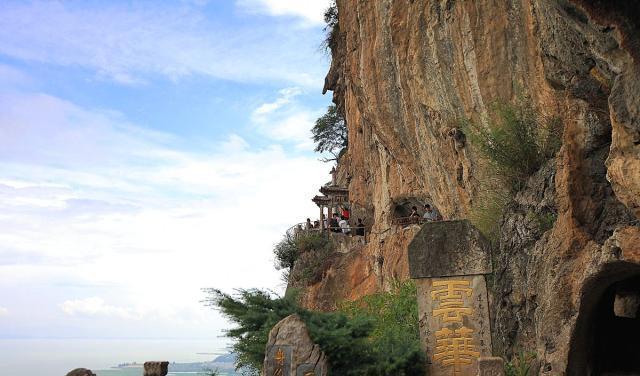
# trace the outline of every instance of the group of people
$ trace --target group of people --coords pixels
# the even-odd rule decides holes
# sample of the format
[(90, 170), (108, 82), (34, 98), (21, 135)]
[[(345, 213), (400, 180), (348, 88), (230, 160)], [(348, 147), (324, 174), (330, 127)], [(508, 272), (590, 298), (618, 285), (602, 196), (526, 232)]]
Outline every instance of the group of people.
[(320, 221), (323, 221), (324, 228), (336, 233), (348, 234), (358, 236), (365, 236), (365, 226), (362, 219), (358, 217), (356, 225), (351, 227), (350, 221), (350, 211), (346, 208), (341, 208), (340, 213), (334, 212), (328, 220), (323, 214), (321, 219), (311, 222), (310, 218), (306, 218), (305, 230), (318, 229), (320, 228)]
[(419, 215), (417, 206), (412, 206), (412, 210), (409, 216), (410, 218), (414, 218), (419, 219), (421, 218), (427, 221), (441, 221), (442, 217), (438, 211), (433, 208), (430, 204), (424, 204), (424, 215)]

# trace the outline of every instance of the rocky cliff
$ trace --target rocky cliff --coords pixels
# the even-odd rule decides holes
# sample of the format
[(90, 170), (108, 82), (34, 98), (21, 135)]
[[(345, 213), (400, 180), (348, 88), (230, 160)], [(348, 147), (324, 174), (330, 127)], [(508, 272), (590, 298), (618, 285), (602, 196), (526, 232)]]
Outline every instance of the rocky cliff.
[[(490, 104), (498, 100), (513, 101), (519, 95), (528, 96), (541, 114), (560, 118), (563, 126), (561, 151), (532, 177), (503, 214), (499, 241), (494, 250), (494, 275), (490, 293), (495, 353), (507, 356), (519, 349), (535, 351), (540, 375), (589, 375), (607, 367), (602, 345), (616, 338), (603, 338), (602, 330), (613, 323), (605, 320), (601, 305), (619, 296), (619, 289), (640, 290), (634, 276), (640, 276), (640, 5), (635, 1), (574, 0), (440, 0), (337, 0), (339, 23), (332, 49), (332, 62), (324, 89), (333, 91), (333, 100), (344, 113), (349, 129), (349, 149), (340, 162), (340, 181), (349, 187), (354, 216), (365, 218), (372, 231), (365, 246), (336, 258), (322, 280), (306, 289), (305, 304), (311, 308), (332, 309), (336, 303), (387, 288), (396, 280), (408, 279), (406, 249), (418, 227), (401, 228), (390, 223), (413, 203), (433, 203), (446, 219), (466, 218), (477, 196), (479, 158), (454, 120), (461, 118), (485, 119)], [(530, 214), (554, 212), (558, 217), (550, 228), (542, 228)]]

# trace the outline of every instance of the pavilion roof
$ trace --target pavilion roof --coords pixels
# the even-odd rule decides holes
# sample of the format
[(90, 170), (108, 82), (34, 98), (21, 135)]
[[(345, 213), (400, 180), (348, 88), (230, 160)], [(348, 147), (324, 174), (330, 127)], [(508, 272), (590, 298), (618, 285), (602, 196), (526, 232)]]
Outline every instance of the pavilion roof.
[(323, 186), (320, 188), (320, 192), (326, 195), (348, 195), (349, 191), (348, 188), (337, 186)]
[(314, 203), (319, 204), (327, 204), (331, 202), (331, 198), (327, 196), (318, 196), (316, 195), (312, 200)]

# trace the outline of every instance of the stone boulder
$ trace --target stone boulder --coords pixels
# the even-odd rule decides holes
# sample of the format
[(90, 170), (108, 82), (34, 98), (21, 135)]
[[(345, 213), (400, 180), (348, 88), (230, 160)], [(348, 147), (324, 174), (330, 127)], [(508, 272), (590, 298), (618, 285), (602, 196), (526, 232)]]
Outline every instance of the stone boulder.
[(167, 361), (148, 361), (144, 363), (144, 376), (166, 376), (168, 372), (168, 368), (169, 362)]
[(277, 374), (284, 376), (327, 376), (327, 362), (326, 357), (318, 345), (312, 342), (305, 324), (296, 313), (285, 318), (278, 323), (271, 329), (266, 349), (263, 371), (263, 376), (272, 376)]
[(85, 368), (78, 368), (68, 372), (66, 376), (95, 376), (97, 375), (90, 370)]

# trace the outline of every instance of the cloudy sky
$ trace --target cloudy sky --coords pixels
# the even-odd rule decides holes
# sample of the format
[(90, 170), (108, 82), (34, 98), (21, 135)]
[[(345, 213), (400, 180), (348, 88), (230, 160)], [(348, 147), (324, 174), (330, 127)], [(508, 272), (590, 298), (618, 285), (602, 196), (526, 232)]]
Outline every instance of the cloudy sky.
[(313, 153), (309, 129), (331, 100), (320, 93), (329, 61), (319, 47), (323, 36), (322, 14), (329, 1), (268, 0), (96, 1), (0, 2), (0, 338), (212, 338), (228, 325), (218, 314), (202, 306), (202, 287), (216, 287), (228, 291), (240, 287), (260, 287), (283, 291), (279, 273), (273, 269), (272, 246), (289, 226), (317, 213), (310, 199), (328, 178), (329, 166), (318, 161), (319, 156)]

